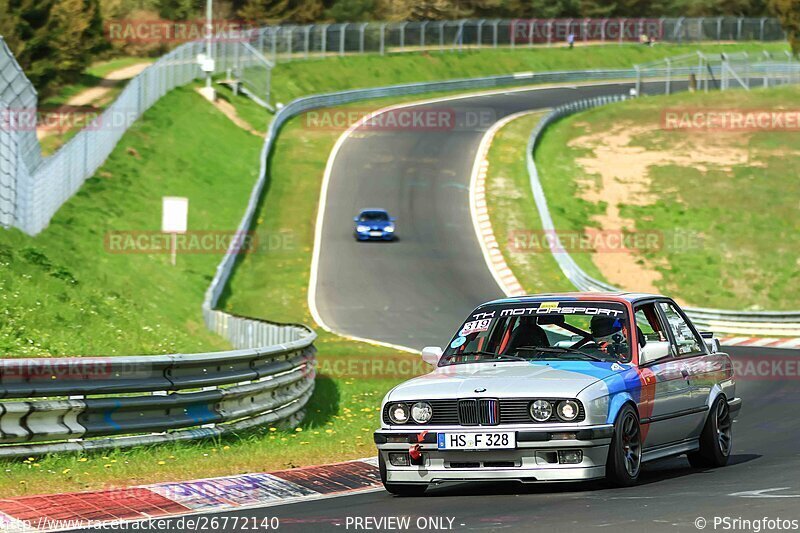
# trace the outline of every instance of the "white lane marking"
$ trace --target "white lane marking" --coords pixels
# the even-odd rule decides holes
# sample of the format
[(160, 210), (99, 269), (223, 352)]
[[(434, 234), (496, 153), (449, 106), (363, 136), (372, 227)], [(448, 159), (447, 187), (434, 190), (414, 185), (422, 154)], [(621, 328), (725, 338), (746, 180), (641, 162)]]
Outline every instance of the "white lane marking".
[(507, 264), (500, 250), (492, 228), (485, 197), (485, 181), (488, 170), (488, 151), (497, 132), (510, 122), (518, 118), (538, 112), (539, 111), (524, 111), (507, 116), (493, 124), (486, 132), (482, 138), (475, 156), (472, 169), (470, 183), (470, 212), (476, 237), (479, 244), (487, 267), (498, 285), (506, 297), (523, 295), (525, 291)]
[[(335, 330), (326, 323), (319, 312), (316, 303), (320, 251), (327, 197), (334, 162), (343, 145), (366, 121), (384, 113), (394, 110), (443, 102), (497, 95), (557, 89), (568, 87), (578, 87), (574, 84), (549, 84), (533, 87), (522, 87), (510, 89), (498, 89), (431, 98), (417, 101), (391, 105), (377, 110), (362, 117), (345, 131), (337, 140), (327, 160), (322, 182), (314, 233), (314, 240), (307, 298), (308, 307), (315, 322), (326, 331), (353, 340), (413, 353), (420, 353), (419, 351), (408, 347), (350, 335)], [(616, 81), (604, 81), (582, 84), (580, 87), (611, 86), (631, 83)]]
[(748, 498), (800, 498), (800, 494), (771, 494), (777, 491), (788, 490), (792, 487), (779, 487), (777, 488), (772, 488), (755, 490), (738, 492), (729, 494), (729, 496)]

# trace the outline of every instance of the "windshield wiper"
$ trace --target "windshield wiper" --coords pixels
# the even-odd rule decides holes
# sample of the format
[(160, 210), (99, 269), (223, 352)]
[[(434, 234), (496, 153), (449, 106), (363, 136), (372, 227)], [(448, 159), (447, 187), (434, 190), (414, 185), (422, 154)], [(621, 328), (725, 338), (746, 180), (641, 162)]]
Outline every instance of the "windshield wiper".
[(491, 360), (501, 360), (528, 361), (525, 358), (517, 356), (505, 354), (499, 354), (491, 352), (485, 351), (468, 351), (470, 352), (457, 353), (451, 354), (445, 357), (449, 360), (455, 357), (468, 356), (486, 356), (491, 358)]
[(578, 354), (595, 361), (601, 362), (605, 362), (606, 360), (600, 357), (587, 353), (575, 348), (553, 347), (518, 347), (517, 350), (526, 350), (537, 351), (547, 353), (573, 353)]

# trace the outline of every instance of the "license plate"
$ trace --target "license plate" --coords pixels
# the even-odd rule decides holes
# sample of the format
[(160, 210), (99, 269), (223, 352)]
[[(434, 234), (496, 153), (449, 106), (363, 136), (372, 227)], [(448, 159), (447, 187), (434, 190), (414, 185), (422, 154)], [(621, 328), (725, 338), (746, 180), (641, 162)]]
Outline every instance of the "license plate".
[(454, 433), (448, 432), (446, 433), (438, 433), (437, 448), (441, 450), (479, 450), (502, 449), (512, 449), (516, 447), (514, 432), (502, 432)]
[(373, 237), (378, 237), (382, 236), (382, 232), (380, 231), (370, 231), (369, 235)]

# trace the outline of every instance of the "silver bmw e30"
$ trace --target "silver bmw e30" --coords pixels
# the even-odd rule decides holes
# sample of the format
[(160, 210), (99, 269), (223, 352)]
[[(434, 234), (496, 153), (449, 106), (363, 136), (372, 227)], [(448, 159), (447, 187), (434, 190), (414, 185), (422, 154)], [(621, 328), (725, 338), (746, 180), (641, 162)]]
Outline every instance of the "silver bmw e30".
[(620, 487), (637, 483), (643, 462), (686, 453), (692, 466), (717, 467), (727, 464), (732, 444), (732, 422), (742, 405), (736, 396), (732, 362), (711, 333), (700, 333), (673, 299), (658, 295), (626, 293), (568, 293), (509, 298), (482, 304), (469, 315), (445, 349), (429, 347), (421, 352), (424, 360), (435, 367), (431, 373), (404, 382), (387, 393), (382, 403), (381, 428), (374, 433), (382, 482), (389, 492), (399, 495), (421, 495), (430, 484), (449, 481), (508, 480), (525, 482), (574, 481), (603, 478)]

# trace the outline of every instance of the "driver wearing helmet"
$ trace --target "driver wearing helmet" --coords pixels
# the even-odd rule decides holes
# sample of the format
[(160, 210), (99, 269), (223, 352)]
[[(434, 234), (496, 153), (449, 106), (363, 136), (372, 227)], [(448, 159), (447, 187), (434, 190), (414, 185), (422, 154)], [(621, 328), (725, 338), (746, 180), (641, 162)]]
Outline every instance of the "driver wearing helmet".
[(597, 315), (592, 317), (590, 325), (593, 340), (602, 352), (614, 355), (619, 355), (627, 353), (627, 331), (620, 319)]

